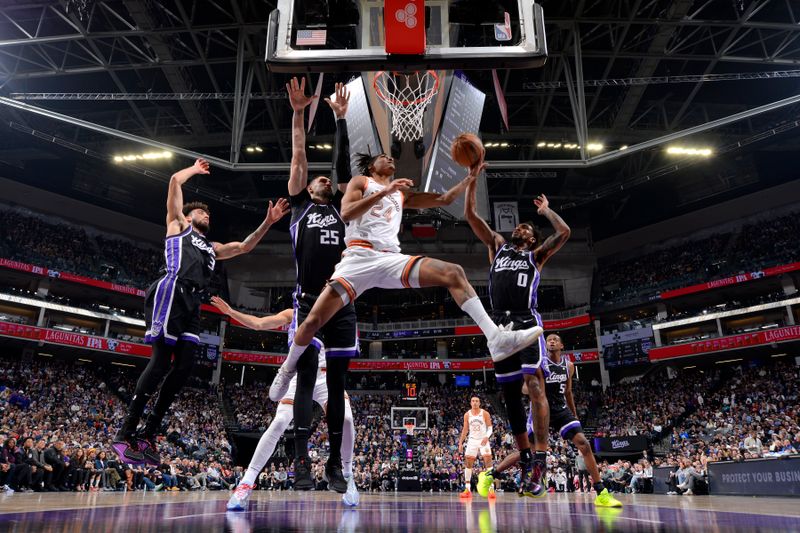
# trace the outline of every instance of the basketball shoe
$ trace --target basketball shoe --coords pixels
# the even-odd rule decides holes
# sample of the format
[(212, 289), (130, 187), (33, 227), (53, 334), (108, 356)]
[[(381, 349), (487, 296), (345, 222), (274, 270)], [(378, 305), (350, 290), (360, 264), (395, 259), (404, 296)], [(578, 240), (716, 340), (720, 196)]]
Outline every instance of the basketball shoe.
[(504, 326), (498, 326), (498, 330), (491, 338), (487, 338), (487, 346), (490, 352), (493, 362), (498, 362), (506, 359), (512, 355), (534, 343), (543, 333), (543, 329), (538, 326), (522, 330), (512, 331), (513, 323), (510, 323)]
[(482, 497), (488, 497), (490, 493), (493, 486), (494, 481), (494, 477), (487, 471), (483, 471), (478, 474), (477, 489), (478, 494)]
[(611, 495), (607, 489), (603, 489), (601, 493), (597, 494), (597, 495), (594, 501), (595, 506), (600, 507), (622, 507), (622, 503)]
[(271, 400), (276, 402), (281, 400), (289, 389), (290, 382), (296, 373), (296, 371), (292, 372), (285, 369), (282, 365), (278, 371), (269, 389), (269, 396)]
[(248, 506), (249, 498), (255, 486), (241, 482), (235, 489), (227, 504), (227, 511), (246, 511)]
[(345, 479), (347, 479), (347, 492), (343, 495), (342, 500), (344, 504), (350, 507), (355, 507), (359, 505), (360, 501), (360, 496), (357, 489), (354, 479), (355, 478), (351, 475)]

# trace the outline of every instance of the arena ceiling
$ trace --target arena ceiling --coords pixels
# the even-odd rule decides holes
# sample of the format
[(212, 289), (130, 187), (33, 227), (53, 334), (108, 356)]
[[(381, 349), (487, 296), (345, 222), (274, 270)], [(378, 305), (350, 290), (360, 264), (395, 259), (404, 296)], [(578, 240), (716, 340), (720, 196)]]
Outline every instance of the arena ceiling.
[[(498, 72), (509, 108), (509, 128), (506, 132), (492, 87), (491, 71), (470, 71), (467, 76), (488, 95), (481, 128), (485, 142), (506, 142), (509, 146), (488, 149), (490, 198), (507, 200), (547, 192), (554, 204), (593, 228), (597, 238), (797, 177), (793, 154), (798, 148), (798, 104), (791, 103), (707, 130), (708, 123), (797, 96), (800, 79), (800, 4), (791, 0), (542, 0), (550, 57), (543, 69)], [(259, 210), (266, 199), (282, 194), (290, 153), (291, 112), (282, 90), (289, 76), (269, 73), (263, 63), (266, 21), (276, 2), (261, 0), (77, 0), (46, 2), (0, 1), (0, 96), (239, 164), (247, 170), (220, 171), (196, 181), (196, 191), (232, 215)], [(1, 104), (0, 174), (156, 221), (163, 217), (161, 202), (152, 202), (176, 161), (121, 166), (112, 162), (114, 155), (148, 150), (129, 141)], [(704, 130), (679, 140), (682, 145), (713, 147), (716, 156), (706, 159), (666, 156), (663, 144), (623, 153), (618, 150), (690, 128)], [(320, 112), (308, 139), (311, 144), (331, 143), (334, 126), (330, 113)], [(605, 146), (598, 154), (537, 146), (541, 143), (578, 143), (580, 139)], [(309, 150), (309, 159), (322, 163), (330, 159), (330, 152)], [(247, 153), (244, 147), (258, 144), (263, 152)], [(325, 76), (330, 85), (349, 76)]]

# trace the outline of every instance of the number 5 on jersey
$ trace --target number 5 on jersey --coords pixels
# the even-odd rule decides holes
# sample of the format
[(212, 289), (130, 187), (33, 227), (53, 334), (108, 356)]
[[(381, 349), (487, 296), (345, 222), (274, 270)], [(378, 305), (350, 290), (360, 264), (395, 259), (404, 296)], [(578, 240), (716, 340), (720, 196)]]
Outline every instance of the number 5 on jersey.
[(320, 229), (320, 244), (327, 245), (339, 245), (339, 232), (336, 230)]

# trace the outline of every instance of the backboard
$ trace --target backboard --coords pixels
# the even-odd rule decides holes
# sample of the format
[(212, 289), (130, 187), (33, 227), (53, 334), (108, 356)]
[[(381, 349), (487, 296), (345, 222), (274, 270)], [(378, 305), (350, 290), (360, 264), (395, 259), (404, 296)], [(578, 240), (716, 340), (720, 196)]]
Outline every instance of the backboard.
[(547, 57), (542, 8), (531, 0), (279, 0), (278, 7), (270, 15), (265, 59), (269, 69), (275, 72), (358, 72), (389, 70), (399, 71), (510, 68), (534, 68), (543, 65)]
[(424, 431), (429, 429), (428, 422), (428, 407), (391, 407), (391, 428), (395, 430), (406, 430), (404, 423), (413, 421), (415, 427), (415, 431)]

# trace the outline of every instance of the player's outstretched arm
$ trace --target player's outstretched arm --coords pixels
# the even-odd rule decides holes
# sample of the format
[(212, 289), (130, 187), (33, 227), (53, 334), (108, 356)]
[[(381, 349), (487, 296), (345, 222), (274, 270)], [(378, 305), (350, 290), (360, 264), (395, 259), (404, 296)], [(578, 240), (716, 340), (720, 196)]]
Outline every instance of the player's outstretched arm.
[(209, 163), (203, 159), (197, 159), (194, 164), (173, 174), (169, 183), (167, 200), (166, 204), (167, 210), (166, 222), (168, 235), (172, 234), (176, 234), (186, 229), (187, 223), (182, 213), (184, 201), (183, 202), (182, 185), (192, 177), (197, 174), (210, 174)]
[(248, 235), (244, 241), (236, 241), (223, 244), (219, 243), (214, 243), (214, 248), (217, 260), (223, 260), (243, 254), (248, 253), (253, 250), (267, 232), (272, 225), (279, 220), (289, 212), (289, 202), (285, 199), (281, 198), (273, 205), (273, 201), (269, 201), (267, 214), (264, 220), (255, 231)]
[[(576, 419), (578, 418), (577, 412), (572, 391), (572, 380), (574, 373), (574, 365), (571, 361), (567, 361), (568, 378), (565, 389), (565, 397), (567, 404), (569, 408), (572, 412)], [(562, 358), (566, 356), (562, 354)]]
[(492, 230), (486, 221), (480, 217), (477, 211), (476, 200), (477, 180), (474, 180), (467, 185), (465, 197), (464, 216), (476, 236), (486, 245), (489, 252), (489, 260), (492, 262), (497, 251), (505, 242), (505, 239), (498, 233)]
[(350, 95), (344, 83), (336, 83), (335, 100), (327, 98), (325, 100), (333, 111), (336, 118), (336, 131), (335, 135), (333, 163), (331, 179), (333, 186), (343, 193), (345, 193), (347, 188), (347, 184), (352, 179), (349, 138), (347, 127), (347, 123), (345, 118), (348, 108)]
[(305, 148), (306, 136), (304, 122), (304, 110), (317, 96), (305, 96), (305, 86), (306, 80), (304, 76), (299, 83), (295, 76), (285, 85), (293, 111), (292, 128), (292, 155), (288, 188), (289, 195), (294, 196), (300, 193), (307, 185), (308, 166)]
[(410, 209), (421, 209), (441, 207), (449, 205), (459, 196), (463, 194), (470, 182), (476, 180), (478, 175), (485, 169), (486, 165), (484, 162), (471, 168), (469, 174), (461, 181), (444, 193), (430, 193), (410, 191), (405, 194), (404, 207)]
[(287, 309), (277, 314), (263, 317), (259, 317), (234, 310), (227, 302), (217, 296), (211, 297), (211, 303), (222, 313), (229, 316), (249, 328), (255, 330), (268, 330), (280, 327), (290, 323), (293, 315), (293, 309)]
[(539, 268), (566, 243), (570, 236), (571, 232), (570, 228), (562, 218), (549, 207), (549, 200), (543, 194), (533, 200), (537, 208), (537, 213), (548, 219), (556, 232), (547, 238), (541, 245), (534, 250), (534, 258)]
[(363, 215), (383, 198), (399, 190), (404, 192), (414, 185), (412, 181), (404, 178), (394, 180), (380, 192), (364, 197), (362, 193), (366, 190), (367, 184), (367, 177), (363, 176), (357, 176), (348, 183), (347, 189), (342, 199), (341, 215), (344, 222), (348, 222)]

